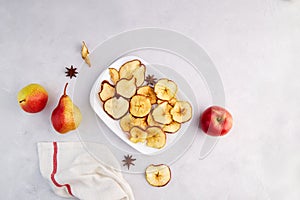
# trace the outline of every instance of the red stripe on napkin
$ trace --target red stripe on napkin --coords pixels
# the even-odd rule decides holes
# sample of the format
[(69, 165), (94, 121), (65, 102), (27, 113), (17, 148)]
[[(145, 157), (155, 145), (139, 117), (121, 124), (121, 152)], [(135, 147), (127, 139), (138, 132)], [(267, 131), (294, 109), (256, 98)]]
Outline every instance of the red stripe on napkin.
[(64, 187), (64, 186), (66, 187), (69, 194), (73, 196), (71, 189), (71, 186), (68, 184), (59, 184), (55, 179), (55, 175), (57, 172), (57, 153), (58, 151), (57, 142), (53, 142), (54, 153), (53, 154), (53, 170), (51, 174), (51, 179), (55, 186), (60, 187)]

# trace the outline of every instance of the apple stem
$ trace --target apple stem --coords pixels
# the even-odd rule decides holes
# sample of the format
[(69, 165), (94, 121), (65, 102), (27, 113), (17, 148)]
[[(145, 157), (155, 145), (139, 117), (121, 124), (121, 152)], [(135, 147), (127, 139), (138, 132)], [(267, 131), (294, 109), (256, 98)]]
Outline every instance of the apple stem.
[(66, 91), (68, 84), (69, 83), (66, 83), (64, 89), (64, 94), (62, 95), (66, 96)]

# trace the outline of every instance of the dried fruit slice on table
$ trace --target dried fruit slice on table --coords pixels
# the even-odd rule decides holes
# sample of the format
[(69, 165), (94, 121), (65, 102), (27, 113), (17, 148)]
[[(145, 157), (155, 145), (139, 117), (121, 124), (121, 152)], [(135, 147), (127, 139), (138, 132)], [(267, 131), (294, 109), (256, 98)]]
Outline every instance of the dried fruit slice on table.
[(99, 97), (100, 98), (102, 102), (104, 102), (108, 99), (113, 97), (115, 94), (115, 90), (114, 86), (111, 85), (108, 81), (104, 80), (103, 82), (102, 80), (100, 92), (98, 93)]
[(151, 109), (151, 104), (149, 98), (146, 97), (142, 95), (136, 95), (132, 97), (130, 101), (130, 106), (129, 111), (133, 116), (138, 117), (143, 117), (147, 116)]
[(175, 122), (177, 121), (172, 121), (171, 123), (163, 126), (162, 129), (164, 132), (170, 133), (174, 133), (178, 131), (181, 127), (181, 123)]
[(155, 84), (154, 89), (154, 91), (159, 99), (168, 101), (172, 99), (176, 95), (177, 91), (177, 87), (176, 83), (171, 80), (165, 79), (161, 79)]
[(131, 98), (136, 92), (136, 80), (133, 76), (131, 79), (127, 79), (123, 78), (118, 81), (116, 85), (116, 93), (120, 95), (125, 98)]
[(84, 61), (89, 65), (87, 66), (91, 67), (91, 63), (89, 57), (89, 51), (84, 41), (82, 41), (82, 45), (81, 52), (82, 59), (84, 59)]
[(150, 101), (151, 104), (155, 104), (157, 100), (156, 95), (153, 88), (149, 86), (144, 86), (140, 87), (137, 91), (137, 94), (143, 95), (149, 98), (150, 100)]
[(111, 81), (115, 84), (120, 80), (118, 79), (120, 79), (118, 70), (117, 70), (114, 68), (109, 68), (109, 72)]
[(170, 168), (166, 165), (162, 164), (158, 165), (152, 165), (154, 164), (150, 165), (146, 168), (145, 173), (146, 179), (149, 184), (156, 187), (162, 187), (168, 184), (171, 179), (171, 172)]
[(158, 106), (153, 109), (152, 114), (154, 120), (159, 123), (164, 124), (168, 124), (172, 122), (172, 117), (170, 113), (171, 108), (173, 108), (167, 103), (169, 102), (164, 102), (160, 104), (158, 104)]
[(171, 114), (174, 121), (181, 123), (189, 121), (192, 117), (192, 108), (189, 102), (185, 101), (177, 101), (174, 106), (170, 111)]
[(138, 127), (133, 127), (130, 129), (130, 133), (129, 131), (130, 135), (129, 140), (134, 143), (143, 142), (145, 142), (147, 137), (147, 132), (142, 129)]
[(104, 110), (111, 118), (115, 119), (119, 119), (123, 117), (128, 111), (129, 107), (129, 101), (122, 97), (114, 97), (112, 98), (111, 98), (106, 101), (105, 101), (103, 106)]
[(159, 149), (165, 146), (166, 142), (166, 135), (160, 127), (148, 127), (146, 130), (146, 131), (148, 134), (147, 139), (147, 143), (145, 144), (150, 147)]

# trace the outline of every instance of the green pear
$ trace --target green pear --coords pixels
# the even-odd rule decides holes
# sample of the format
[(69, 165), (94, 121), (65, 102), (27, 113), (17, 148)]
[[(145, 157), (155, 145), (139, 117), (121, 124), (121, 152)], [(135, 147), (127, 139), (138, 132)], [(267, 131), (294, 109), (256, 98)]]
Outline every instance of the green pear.
[(66, 93), (66, 91), (68, 83), (66, 83), (63, 94), (61, 97), (57, 106), (53, 111), (51, 117), (51, 121), (53, 126), (56, 131), (62, 134), (66, 133), (72, 130), (75, 130), (79, 125), (82, 119), (82, 116), (80, 111), (78, 107), (73, 103), (71, 99)]

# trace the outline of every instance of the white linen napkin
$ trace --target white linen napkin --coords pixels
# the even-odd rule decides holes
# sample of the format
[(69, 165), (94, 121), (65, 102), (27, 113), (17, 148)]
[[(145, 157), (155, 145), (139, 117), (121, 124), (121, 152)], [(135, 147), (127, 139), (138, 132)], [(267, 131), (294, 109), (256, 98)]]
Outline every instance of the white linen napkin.
[[(120, 171), (116, 170), (120, 167), (116, 159), (106, 146), (101, 144), (91, 143), (92, 147), (96, 150), (103, 153), (104, 162), (100, 162), (88, 153), (80, 142), (40, 142), (38, 145), (38, 149), (40, 169), (42, 176), (48, 180), (54, 191), (58, 195), (62, 197), (77, 198), (83, 200), (134, 200), (134, 197), (131, 188), (127, 182), (123, 177)], [(110, 163), (108, 166), (103, 163)]]

